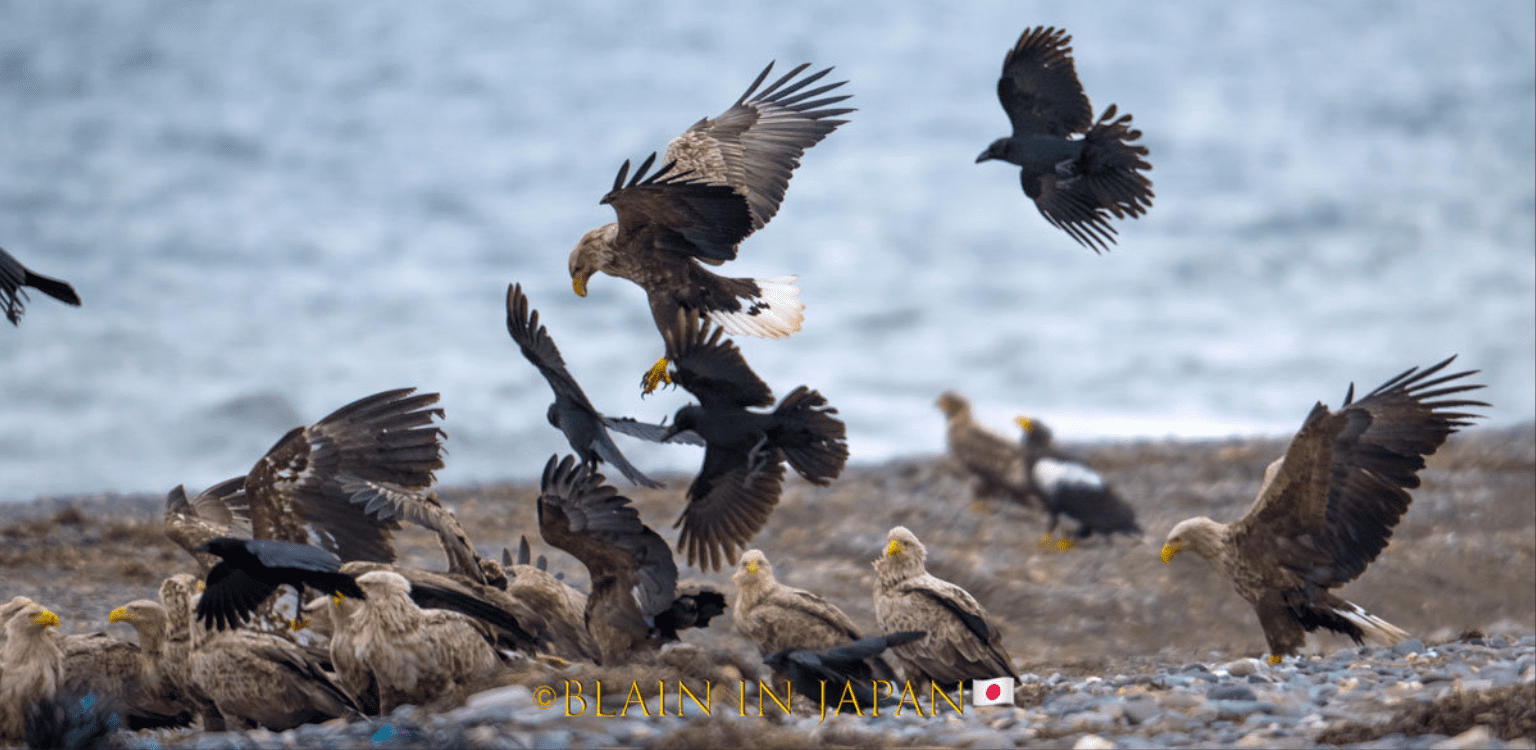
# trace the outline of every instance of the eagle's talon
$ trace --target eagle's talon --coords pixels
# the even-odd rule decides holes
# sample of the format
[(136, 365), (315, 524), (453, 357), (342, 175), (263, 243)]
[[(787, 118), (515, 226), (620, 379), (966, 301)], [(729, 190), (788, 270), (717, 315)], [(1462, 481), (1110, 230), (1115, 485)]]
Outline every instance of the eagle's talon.
[(668, 371), (669, 360), (664, 356), (657, 361), (642, 377), (642, 395), (648, 395), (652, 393), (662, 384), (672, 385), (672, 380)]

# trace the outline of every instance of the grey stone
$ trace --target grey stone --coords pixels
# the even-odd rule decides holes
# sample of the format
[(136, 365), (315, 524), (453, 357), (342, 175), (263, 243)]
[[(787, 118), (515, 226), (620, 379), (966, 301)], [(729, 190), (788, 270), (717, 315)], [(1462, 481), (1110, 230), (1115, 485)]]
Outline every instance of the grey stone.
[(1258, 696), (1250, 689), (1241, 685), (1232, 685), (1220, 685), (1209, 690), (1206, 694), (1207, 700), (1223, 700), (1256, 701)]
[(1147, 699), (1139, 700), (1126, 700), (1121, 707), (1122, 713), (1131, 725), (1140, 725), (1158, 716), (1162, 711), (1154, 700)]
[(1221, 667), (1230, 675), (1236, 677), (1246, 676), (1256, 674), (1260, 668), (1258, 660), (1250, 658), (1246, 658), (1229, 662)]
[(1395, 644), (1392, 648), (1392, 653), (1397, 656), (1405, 656), (1411, 653), (1418, 653), (1424, 651), (1425, 647), (1421, 640), (1417, 638), (1409, 638)]

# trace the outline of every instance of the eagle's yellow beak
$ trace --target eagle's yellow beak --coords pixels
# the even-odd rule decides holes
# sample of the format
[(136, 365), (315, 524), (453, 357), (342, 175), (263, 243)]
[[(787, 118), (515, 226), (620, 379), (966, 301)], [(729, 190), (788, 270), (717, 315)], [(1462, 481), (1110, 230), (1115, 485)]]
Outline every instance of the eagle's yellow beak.
[(1033, 422), (1030, 418), (1023, 416), (1019, 416), (1014, 419), (1014, 423), (1026, 432), (1032, 431), (1033, 427)]
[(577, 276), (572, 278), (572, 282), (573, 290), (577, 296), (582, 297), (587, 296), (587, 279)]
[(206, 583), (202, 580), (198, 580), (196, 589), (200, 594), (206, 590)]
[(37, 626), (44, 627), (52, 626), (56, 627), (60, 625), (60, 621), (57, 615), (53, 611), (46, 610), (32, 617), (32, 623)]
[(886, 550), (886, 557), (893, 557), (902, 551), (903, 547), (902, 543), (898, 540), (893, 539), (889, 541)]
[(114, 623), (131, 621), (131, 617), (125, 605), (112, 610), (109, 614), (109, 622)]
[(1161, 554), (1161, 558), (1164, 564), (1169, 563), (1178, 552), (1180, 552), (1183, 546), (1182, 542), (1169, 542), (1162, 547)]
[(753, 574), (757, 574), (759, 571), (759, 567), (756, 561), (754, 560), (746, 562), (746, 569), (748, 573)]

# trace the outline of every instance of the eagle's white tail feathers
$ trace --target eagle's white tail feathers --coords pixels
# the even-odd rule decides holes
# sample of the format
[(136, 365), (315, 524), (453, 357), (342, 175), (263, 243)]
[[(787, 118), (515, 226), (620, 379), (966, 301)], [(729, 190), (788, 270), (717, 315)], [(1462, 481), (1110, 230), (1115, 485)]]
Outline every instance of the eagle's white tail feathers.
[(793, 283), (799, 277), (792, 275), (765, 279), (753, 279), (761, 292), (754, 298), (743, 300), (743, 309), (739, 311), (712, 311), (709, 317), (729, 334), (754, 336), (773, 339), (784, 338), (800, 330), (804, 317), (804, 304), (797, 298), (801, 290)]
[(1409, 633), (1375, 616), (1368, 613), (1358, 605), (1347, 601), (1348, 608), (1334, 609), (1338, 614), (1361, 628), (1365, 637), (1384, 646), (1391, 646), (1410, 637)]

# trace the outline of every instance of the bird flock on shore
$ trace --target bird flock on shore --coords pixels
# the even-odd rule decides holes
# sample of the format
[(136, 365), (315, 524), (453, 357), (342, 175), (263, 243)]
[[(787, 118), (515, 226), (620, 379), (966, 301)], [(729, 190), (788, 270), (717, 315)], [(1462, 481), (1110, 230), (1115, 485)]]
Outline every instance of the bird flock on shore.
[[(37, 741), (55, 705), (90, 700), (121, 729), (187, 726), (284, 729), (310, 722), (388, 714), (401, 705), (449, 706), (521, 661), (619, 665), (641, 660), (726, 613), (775, 673), (810, 694), (821, 680), (847, 684), (870, 706), (872, 679), (953, 683), (1015, 675), (1017, 667), (983, 604), (963, 588), (926, 572), (927, 549), (913, 530), (896, 525), (874, 555), (874, 630), (863, 628), (826, 597), (777, 581), (769, 555), (751, 545), (778, 505), (788, 468), (816, 486), (835, 482), (849, 459), (845, 426), (822, 393), (802, 383), (778, 400), (727, 335), (784, 338), (798, 331), (805, 314), (794, 276), (730, 279), (708, 269), (735, 259), (741, 244), (775, 217), (802, 157), (844, 123), (849, 95), (805, 63), (773, 79), (771, 62), (727, 111), (700, 121), (634, 167), (626, 160), (600, 203), (613, 207), (617, 220), (584, 234), (568, 258), (573, 291), (582, 297), (598, 272), (627, 279), (644, 288), (664, 352), (641, 376), (642, 392), (675, 385), (694, 398), (660, 425), (604, 414), (582, 390), (520, 282), (507, 286), (505, 322), (509, 336), (553, 390), (547, 421), (564, 434), (574, 454), (546, 460), (536, 501), (539, 537), (586, 567), (590, 585), (580, 591), (533, 559), (526, 540), (497, 560), (482, 556), (466, 529), (432, 491), (443, 456), (439, 395), (404, 388), (366, 396), (283, 436), (249, 471), (192, 495), (179, 486), (167, 495), (163, 528), (197, 566), (164, 579), (156, 599), (127, 602), (107, 615), (134, 628), (136, 643), (104, 634), (59, 635), (59, 618), (44, 605), (18, 595), (0, 605), (0, 746)], [(1385, 547), (1429, 456), (1483, 404), (1457, 395), (1476, 388), (1446, 360), (1393, 377), (1357, 401), (1351, 387), (1338, 411), (1318, 403), (1274, 465), (1247, 514), (1229, 524), (1193, 517), (1170, 530), (1160, 553), (1165, 564), (1186, 549), (1208, 560), (1255, 609), (1273, 661), (1298, 652), (1316, 628), (1391, 644), (1407, 633), (1329, 592), (1359, 576)], [(1024, 32), (1005, 58), (996, 91), (1013, 129), (977, 157), (1016, 165), (1023, 190), (1047, 221), (1097, 253), (1117, 242), (1113, 219), (1138, 218), (1151, 206), (1148, 153), (1127, 115), (1110, 106), (1096, 119), (1076, 75), (1066, 32), (1039, 26)], [(950, 451), (982, 496), (1041, 507), (1051, 517), (1044, 541), (1065, 549), (1096, 535), (1142, 537), (1132, 505), (1087, 463), (1060, 450), (1039, 418), (1018, 417), (1019, 440), (980, 425), (963, 395), (951, 390), (938, 396)], [(626, 459), (613, 435), (703, 447), (702, 466), (681, 497), (676, 550), (600, 472), (605, 463), (636, 486), (664, 487)], [(77, 307), (81, 300), (69, 284), (34, 272), (0, 249), (0, 304), (15, 325), (32, 289)], [(405, 523), (435, 533), (443, 552), (443, 570), (399, 565), (392, 535)], [(679, 583), (679, 558), (704, 572), (731, 568), (735, 595)], [(1076, 527), (1053, 539), (1064, 516)]]

